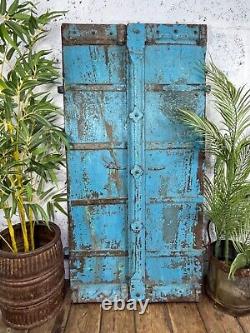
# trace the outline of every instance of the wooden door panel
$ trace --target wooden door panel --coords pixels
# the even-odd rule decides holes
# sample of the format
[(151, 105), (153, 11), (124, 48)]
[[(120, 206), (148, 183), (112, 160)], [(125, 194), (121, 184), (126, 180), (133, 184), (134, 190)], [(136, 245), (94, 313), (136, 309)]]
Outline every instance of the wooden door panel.
[(149, 205), (147, 208), (147, 226), (146, 247), (147, 255), (156, 254), (160, 256), (166, 256), (176, 252), (180, 253), (182, 252), (186, 252), (194, 247), (195, 236), (193, 230), (196, 224), (197, 212), (197, 207), (195, 203), (172, 203), (162, 202)]
[(146, 85), (145, 100), (145, 120), (146, 142), (152, 146), (153, 144), (162, 146), (163, 145), (171, 144), (175, 147), (178, 146), (182, 147), (186, 144), (193, 144), (195, 141), (195, 134), (188, 128), (179, 121), (177, 113), (178, 109), (187, 108), (196, 111), (200, 116), (204, 111), (204, 85), (192, 86), (185, 85), (177, 86), (158, 84), (160, 85)]
[(78, 223), (73, 225), (72, 232), (72, 244), (74, 248), (74, 251), (86, 250), (87, 251), (111, 251), (115, 252), (123, 251), (125, 256), (125, 251), (127, 251), (127, 209), (126, 204), (117, 204), (115, 205), (97, 205), (75, 206), (72, 207), (71, 212), (73, 221), (78, 221)]
[(125, 47), (120, 46), (108, 45), (77, 45), (73, 46), (64, 46), (64, 74), (67, 79), (67, 85), (86, 84), (120, 84), (125, 83), (126, 77), (126, 51)]
[(175, 149), (148, 150), (146, 154), (146, 165), (147, 169), (146, 182), (146, 186), (150, 189), (147, 193), (148, 202), (154, 202), (154, 200), (163, 199), (170, 199), (174, 200), (179, 198), (183, 200), (187, 197), (196, 199), (198, 194), (200, 193), (200, 188), (198, 176), (198, 151), (193, 149), (186, 149), (179, 148)]
[(204, 82), (204, 75), (202, 75), (198, 69), (200, 63), (204, 56), (204, 48), (191, 45), (148, 45), (145, 50), (145, 61), (148, 66), (145, 67), (145, 83), (150, 84), (159, 84), (157, 83), (166, 84), (198, 84)]
[[(65, 92), (65, 107), (69, 110), (65, 116), (65, 127), (70, 139), (70, 143), (108, 143), (114, 146), (125, 146), (127, 141), (127, 116), (126, 95), (126, 91), (124, 87), (120, 88), (123, 90), (117, 90), (118, 88), (111, 86), (108, 90), (104, 90), (106, 86), (85, 86), (77, 89), (70, 89)], [(99, 89), (99, 91), (95, 91), (90, 89)]]
[(127, 198), (127, 154), (125, 149), (110, 150), (77, 150), (68, 153), (68, 180), (70, 184), (70, 188), (69, 195), (71, 200), (84, 199), (91, 199), (120, 198), (122, 199)]
[(203, 142), (199, 142), (196, 135), (179, 121), (177, 114), (178, 108), (189, 108), (202, 116), (205, 108), (205, 72), (198, 68), (204, 63), (206, 40), (206, 27), (201, 25), (131, 24), (127, 26), (121, 25), (67, 24), (62, 27), (64, 76), (65, 128), (70, 141), (70, 147), (67, 152), (70, 223), (70, 275), (74, 302), (100, 301), (107, 297), (113, 301), (115, 297), (141, 299), (148, 298), (152, 301), (197, 300), (201, 289), (202, 265), (202, 232), (203, 228), (200, 209), (202, 201)]

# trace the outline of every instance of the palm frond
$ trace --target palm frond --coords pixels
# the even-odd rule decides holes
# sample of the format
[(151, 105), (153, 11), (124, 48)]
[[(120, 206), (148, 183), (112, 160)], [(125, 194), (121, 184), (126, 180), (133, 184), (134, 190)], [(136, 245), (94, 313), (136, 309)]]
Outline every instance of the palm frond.
[[(235, 247), (239, 255), (232, 266), (230, 276), (233, 276), (236, 269), (244, 264), (246, 259), (246, 251), (249, 247), (250, 239), (250, 183), (249, 179), (250, 171), (250, 135), (246, 132), (250, 126), (250, 90), (243, 86), (236, 88), (226, 75), (211, 61), (205, 68), (208, 82), (211, 84), (211, 92), (214, 98), (214, 103), (215, 111), (221, 116), (223, 127), (223, 131), (215, 124), (206, 117), (201, 117), (190, 110), (185, 109), (179, 110), (178, 116), (184, 124), (192, 128), (200, 136), (205, 139), (206, 149), (214, 158), (213, 171), (213, 178), (211, 179), (205, 176), (204, 181), (205, 211), (208, 217), (214, 224), (218, 241), (225, 239), (227, 243), (231, 239), (234, 241)], [(228, 260), (228, 254), (226, 249), (225, 254), (225, 259)]]

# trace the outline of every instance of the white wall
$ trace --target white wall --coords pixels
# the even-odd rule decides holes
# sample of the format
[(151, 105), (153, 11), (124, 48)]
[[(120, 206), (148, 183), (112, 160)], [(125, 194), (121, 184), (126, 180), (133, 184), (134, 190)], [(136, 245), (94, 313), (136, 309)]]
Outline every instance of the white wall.
[[(236, 84), (248, 83), (250, 71), (250, 0), (150, 0), (40, 0), (38, 7), (41, 12), (48, 9), (55, 10), (62, 10), (69, 11), (61, 18), (60, 18), (51, 25), (51, 30), (45, 43), (45, 47), (53, 49), (55, 57), (61, 66), (61, 44), (60, 27), (63, 22), (82, 23), (126, 23), (133, 22), (156, 23), (199, 23), (208, 25), (208, 52), (219, 67), (225, 71)], [(67, 245), (67, 219), (58, 213), (56, 222), (62, 227), (64, 245)], [(55, 94), (56, 101), (59, 106), (63, 107), (62, 95)], [(210, 117), (214, 117), (208, 100), (207, 112)], [(61, 181), (66, 182), (65, 174), (61, 174)]]

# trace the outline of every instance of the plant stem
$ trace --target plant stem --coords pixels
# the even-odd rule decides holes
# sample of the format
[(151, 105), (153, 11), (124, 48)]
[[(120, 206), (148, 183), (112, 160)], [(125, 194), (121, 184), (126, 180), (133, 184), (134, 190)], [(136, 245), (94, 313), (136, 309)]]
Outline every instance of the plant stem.
[(28, 210), (29, 212), (29, 219), (30, 233), (31, 249), (34, 250), (35, 250), (34, 234), (35, 222), (33, 220), (33, 215), (32, 210), (29, 206)]
[(7, 220), (9, 232), (11, 240), (13, 253), (17, 254), (18, 252), (18, 250), (15, 237), (15, 232), (13, 227), (12, 222), (10, 218), (7, 219)]
[(13, 248), (12, 248), (5, 238), (0, 234), (0, 239), (2, 239), (4, 243), (8, 246), (11, 251), (14, 252)]
[(229, 241), (228, 236), (226, 236), (225, 243), (225, 250), (224, 254), (225, 256), (225, 260), (226, 264), (229, 264)]
[(25, 211), (23, 203), (23, 200), (21, 195), (19, 195), (18, 201), (17, 206), (18, 204), (18, 210), (21, 222), (22, 234), (23, 234), (24, 250), (25, 252), (29, 252), (29, 244), (27, 228), (25, 218)]

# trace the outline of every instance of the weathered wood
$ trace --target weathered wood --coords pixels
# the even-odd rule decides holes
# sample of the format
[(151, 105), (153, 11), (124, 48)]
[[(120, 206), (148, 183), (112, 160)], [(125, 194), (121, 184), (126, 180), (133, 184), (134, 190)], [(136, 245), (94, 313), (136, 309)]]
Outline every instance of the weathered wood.
[(230, 315), (223, 312), (214, 306), (214, 305), (207, 297), (203, 297), (201, 301), (197, 305), (201, 316), (208, 333), (243, 333), (243, 332), (236, 318)]
[(28, 332), (31, 333), (61, 333), (65, 332), (66, 327), (71, 305), (71, 292), (69, 289), (66, 294), (65, 298), (60, 310), (58, 312), (55, 317), (50, 320), (43, 325), (39, 327), (33, 329)]
[(250, 315), (248, 315), (246, 316), (238, 317), (238, 320), (240, 324), (244, 331), (244, 333), (249, 333), (250, 331)]
[(145, 61), (143, 55), (145, 47), (145, 26), (140, 24), (128, 25), (128, 40), (127, 45), (131, 63), (128, 68), (130, 81), (129, 84), (129, 91), (131, 91), (131, 97), (128, 102), (129, 126), (130, 133), (128, 143), (128, 152), (129, 156), (128, 163), (129, 172), (128, 183), (128, 197), (130, 198), (128, 206), (128, 220), (130, 224), (129, 233), (129, 263), (130, 285), (130, 297), (134, 299), (145, 299), (145, 231), (144, 222), (146, 218), (144, 206), (146, 206), (145, 185), (145, 171), (144, 128), (145, 125), (144, 118), (144, 66)]
[(250, 315), (236, 318), (224, 313), (218, 309), (204, 296), (199, 304), (188, 303), (150, 304), (144, 315), (139, 315), (139, 311), (101, 311), (100, 304), (80, 304), (72, 306), (69, 318), (68, 315), (70, 308), (70, 299), (68, 293), (62, 308), (57, 317), (40, 327), (30, 330), (20, 331), (9, 328), (5, 325), (1, 319), (1, 312), (0, 315), (0, 333), (96, 333), (160, 333), (250, 333)]
[(101, 313), (101, 309), (100, 304), (95, 304), (87, 303), (89, 304), (84, 304), (72, 305), (71, 308), (70, 315), (68, 320), (67, 327), (65, 333), (99, 333), (100, 331)]
[(203, 322), (198, 311), (196, 304), (192, 303), (170, 303), (166, 305), (166, 311), (168, 311), (171, 322), (172, 328), (173, 333), (205, 333), (207, 332)]
[(145, 313), (141, 316), (137, 310), (135, 313), (135, 320), (136, 332), (139, 333), (157, 333), (155, 332), (162, 333), (172, 333), (168, 325), (169, 325), (168, 318), (166, 313), (166, 309), (164, 304), (150, 304), (147, 309)]
[[(70, 231), (71, 249), (70, 271), (73, 293), (72, 302), (100, 301), (106, 297), (113, 300), (117, 297), (123, 299), (130, 297), (138, 300), (148, 296), (151, 301), (178, 300), (195, 300), (200, 289), (201, 267), (203, 224), (199, 219), (199, 206), (202, 201), (201, 191), (203, 163), (202, 153), (203, 145), (190, 130), (178, 121), (177, 112), (178, 108), (189, 108), (202, 116), (205, 108), (205, 72), (195, 71), (196, 63), (204, 63), (206, 36), (206, 27), (198, 25), (132, 24), (126, 25), (84, 25), (66, 24), (62, 28), (63, 48), (65, 118), (65, 129), (70, 142), (67, 157), (69, 191), (68, 202), (71, 215)], [(122, 256), (109, 255), (110, 250), (127, 254)], [(179, 256), (174, 253), (184, 251), (187, 256)], [(99, 257), (100, 250), (107, 255)]]
[(133, 333), (135, 332), (135, 328), (134, 311), (128, 311), (126, 310), (122, 311), (118, 311), (110, 310), (108, 311), (102, 311), (102, 320), (101, 329), (100, 333)]

